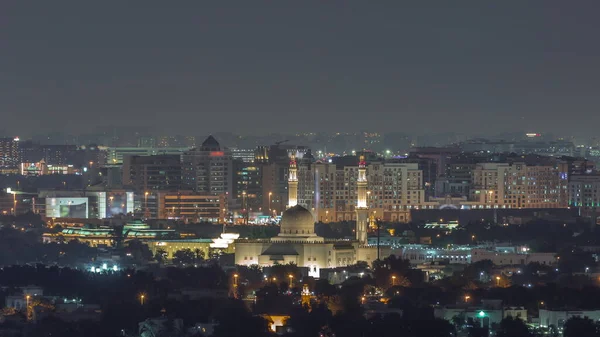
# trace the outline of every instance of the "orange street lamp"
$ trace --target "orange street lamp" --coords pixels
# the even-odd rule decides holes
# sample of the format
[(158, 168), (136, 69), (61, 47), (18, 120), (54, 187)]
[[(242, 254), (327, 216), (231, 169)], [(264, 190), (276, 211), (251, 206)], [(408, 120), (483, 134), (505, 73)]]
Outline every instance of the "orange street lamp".
[(140, 296), (140, 302), (143, 307), (144, 304), (145, 296), (146, 295), (142, 294)]
[(290, 288), (294, 287), (293, 286), (293, 275), (291, 274), (289, 275), (288, 276), (290, 280), (289, 285)]
[(394, 275), (390, 278), (392, 278), (392, 285), (395, 286), (395, 284), (396, 276)]
[(500, 284), (500, 279), (502, 279), (498, 276), (496, 276), (497, 286), (501, 285)]
[(467, 294), (464, 298), (466, 304), (468, 302), (471, 297), (468, 295)]

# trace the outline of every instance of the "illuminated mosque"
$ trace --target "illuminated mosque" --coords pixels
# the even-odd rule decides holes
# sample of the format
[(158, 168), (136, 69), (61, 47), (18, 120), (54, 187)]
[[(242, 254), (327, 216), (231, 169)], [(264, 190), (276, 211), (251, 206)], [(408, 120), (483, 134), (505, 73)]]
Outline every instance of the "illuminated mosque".
[[(377, 259), (377, 247), (367, 246), (367, 232), (369, 217), (369, 210), (367, 206), (367, 184), (366, 165), (363, 157), (360, 158), (357, 183), (358, 194), (356, 209), (356, 238), (352, 240), (331, 240), (318, 236), (315, 232), (315, 219), (312, 213), (304, 207), (297, 204), (297, 197), (298, 183), (296, 158), (292, 157), (290, 163), (288, 181), (289, 203), (287, 210), (282, 214), (279, 236), (268, 239), (257, 240), (239, 239), (235, 241), (235, 263), (239, 265), (251, 265), (268, 266), (292, 263), (300, 267), (306, 267), (309, 271), (309, 276), (319, 277), (321, 269), (343, 267), (355, 264), (361, 260), (370, 264)], [(383, 247), (379, 252), (383, 254)]]

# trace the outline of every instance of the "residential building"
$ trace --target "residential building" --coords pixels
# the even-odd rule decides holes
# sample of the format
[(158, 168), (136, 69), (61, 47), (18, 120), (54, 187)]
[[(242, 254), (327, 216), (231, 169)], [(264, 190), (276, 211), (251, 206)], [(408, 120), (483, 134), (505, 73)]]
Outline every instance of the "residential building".
[(499, 163), (478, 163), (473, 170), (473, 183), (470, 193), (474, 208), (560, 208), (567, 207), (567, 168), (562, 163), (542, 162), (530, 162), (525, 160)]
[[(299, 180), (298, 203), (312, 210), (317, 220), (322, 222), (355, 220), (356, 196), (359, 169), (357, 157), (350, 157), (336, 158), (331, 162), (317, 162), (310, 164), (300, 165), (298, 174)], [(386, 221), (393, 221), (406, 222), (410, 221), (410, 209), (431, 208), (435, 205), (425, 201), (422, 171), (417, 163), (376, 162), (366, 163), (367, 195), (367, 208), (370, 212), (369, 216), (380, 218)]]

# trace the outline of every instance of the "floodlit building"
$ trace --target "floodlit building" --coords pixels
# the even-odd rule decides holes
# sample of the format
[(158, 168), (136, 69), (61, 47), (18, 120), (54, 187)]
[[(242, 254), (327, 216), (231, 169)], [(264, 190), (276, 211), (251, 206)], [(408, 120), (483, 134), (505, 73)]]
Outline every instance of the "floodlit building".
[[(317, 235), (314, 230), (315, 219), (313, 214), (307, 209), (297, 203), (297, 191), (298, 183), (296, 159), (293, 157), (290, 163), (288, 179), (289, 203), (288, 208), (283, 214), (280, 222), (281, 226), (279, 235), (267, 240), (249, 240), (239, 239), (235, 241), (235, 263), (239, 265), (250, 265), (271, 266), (275, 264), (282, 264), (293, 263), (300, 267), (309, 267), (309, 276), (319, 277), (321, 268), (334, 268), (352, 265), (360, 261), (371, 263), (377, 258), (377, 248), (367, 245), (367, 220), (368, 209), (363, 205), (366, 205), (366, 178), (364, 160), (360, 162), (358, 176), (362, 177), (357, 192), (358, 197), (357, 204), (362, 207), (356, 209), (357, 215), (356, 240), (328, 240)], [(382, 250), (390, 250), (386, 247), (381, 247)]]

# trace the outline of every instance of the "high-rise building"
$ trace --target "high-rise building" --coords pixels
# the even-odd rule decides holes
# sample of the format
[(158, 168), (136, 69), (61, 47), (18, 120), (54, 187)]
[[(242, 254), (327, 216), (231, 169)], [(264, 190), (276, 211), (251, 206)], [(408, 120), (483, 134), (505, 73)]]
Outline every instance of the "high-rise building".
[(18, 137), (14, 138), (0, 138), (0, 167), (18, 167), (21, 161), (20, 155), (19, 144), (19, 138)]
[(211, 195), (221, 195), (223, 194), (231, 196), (233, 191), (233, 162), (231, 152), (226, 148), (222, 147), (213, 136), (209, 136), (202, 144), (200, 148), (190, 150), (182, 155), (183, 173), (183, 177), (184, 183), (188, 188), (200, 193)]
[(254, 211), (258, 211), (260, 210), (266, 213), (266, 209), (262, 210), (262, 195), (261, 168), (252, 163), (244, 162), (240, 160), (234, 160), (233, 165), (235, 173), (233, 189), (233, 197), (238, 199), (239, 208), (244, 209), (248, 209)]
[(126, 156), (124, 160), (123, 169), (123, 181), (124, 185), (132, 185), (136, 191), (143, 193), (150, 190), (160, 190), (173, 191), (182, 189), (182, 169), (180, 155), (157, 155), (155, 156)]

